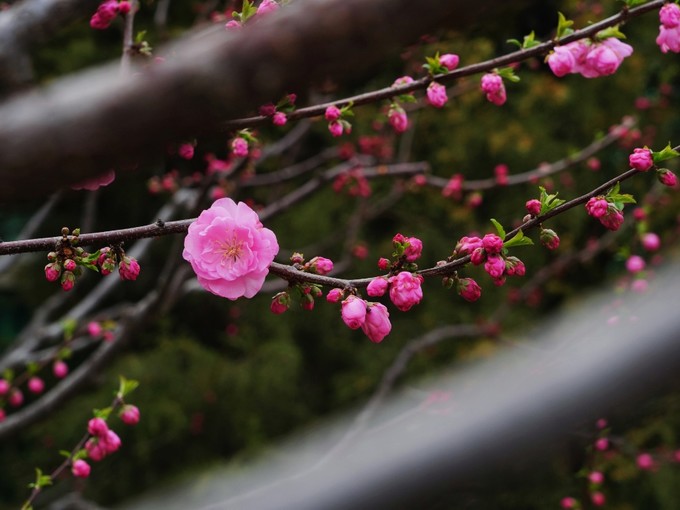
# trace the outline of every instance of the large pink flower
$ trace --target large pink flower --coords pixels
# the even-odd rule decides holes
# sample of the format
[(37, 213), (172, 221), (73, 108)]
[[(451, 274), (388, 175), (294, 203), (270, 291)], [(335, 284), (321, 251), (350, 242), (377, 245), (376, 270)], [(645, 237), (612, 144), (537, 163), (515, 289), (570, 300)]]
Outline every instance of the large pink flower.
[(268, 268), (280, 249), (273, 231), (263, 227), (256, 213), (243, 202), (236, 203), (227, 197), (214, 202), (210, 208), (203, 211), (189, 227), (184, 246), (183, 256), (192, 266), (202, 286), (214, 294), (234, 300), (243, 296), (251, 298), (259, 291), (268, 272)]

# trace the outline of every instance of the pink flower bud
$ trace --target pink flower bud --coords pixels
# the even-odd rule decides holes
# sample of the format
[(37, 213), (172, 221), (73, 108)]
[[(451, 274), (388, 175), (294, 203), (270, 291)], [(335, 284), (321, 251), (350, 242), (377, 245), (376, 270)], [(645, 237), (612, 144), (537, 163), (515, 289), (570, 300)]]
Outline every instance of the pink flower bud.
[(407, 271), (403, 271), (394, 276), (390, 277), (388, 280), (390, 284), (389, 297), (397, 308), (402, 311), (407, 311), (413, 306), (419, 303), (423, 297), (421, 286), (421, 277), (414, 275)]
[(642, 470), (651, 470), (655, 468), (655, 463), (653, 458), (650, 454), (646, 453), (641, 453), (643, 454), (638, 455), (636, 459), (636, 463), (638, 467)]
[(675, 3), (671, 2), (666, 4), (660, 9), (659, 14), (660, 22), (665, 28), (670, 29), (680, 26), (680, 6)]
[(229, 20), (225, 25), (225, 29), (228, 30), (236, 30), (242, 28), (242, 24), (239, 21), (235, 20)]
[(414, 82), (413, 78), (409, 76), (403, 76), (401, 77), (396, 79), (392, 86), (396, 86), (407, 85)]
[(101, 418), (96, 417), (89, 420), (87, 429), (89, 434), (93, 436), (101, 438), (105, 436), (109, 430), (109, 428), (105, 420)]
[(289, 309), (290, 303), (290, 297), (287, 292), (280, 292), (273, 297), (270, 306), (270, 310), (275, 314), (281, 314), (285, 312)]
[(521, 260), (514, 256), (510, 256), (505, 258), (505, 266), (506, 264), (505, 273), (509, 276), (524, 276), (526, 272), (526, 268), (524, 264)]
[(343, 292), (341, 289), (337, 288), (332, 288), (328, 293), (326, 297), (326, 300), (331, 303), (336, 303), (340, 301), (343, 297)]
[(76, 262), (72, 259), (66, 259), (63, 266), (65, 270), (73, 272), (76, 268), (77, 266)]
[(385, 258), (380, 258), (378, 261), (378, 267), (381, 271), (385, 271), (389, 268), (390, 264), (389, 260)]
[(22, 405), (24, 400), (23, 392), (17, 388), (15, 388), (10, 391), (8, 398), (8, 403), (13, 407), (18, 407)]
[(73, 461), (71, 469), (73, 476), (83, 478), (87, 478), (90, 474), (91, 468), (89, 464), (85, 461), (81, 459)]
[(4, 379), (0, 379), (0, 396), (5, 396), (3, 395), (7, 394), (11, 387), (11, 385), (7, 380), (3, 378)]
[(473, 265), (480, 265), (486, 261), (486, 254), (485, 250), (481, 247), (477, 248), (475, 248), (470, 255), (471, 255), (471, 261)]
[(340, 109), (336, 106), (334, 105), (330, 105), (332, 106), (327, 107), (325, 111), (325, 119), (330, 122), (336, 121), (337, 120), (341, 117), (341, 113)]
[(233, 154), (236, 157), (244, 158), (248, 156), (249, 149), (248, 145), (248, 141), (241, 137), (237, 137), (232, 140), (231, 146)]
[(458, 294), (462, 297), (469, 302), (474, 302), (478, 300), (481, 296), (482, 290), (475, 280), (471, 278), (462, 278), (458, 280), (457, 289)]
[(276, 106), (272, 103), (267, 103), (259, 108), (259, 111), (260, 115), (268, 117), (273, 116), (276, 112)]
[(317, 256), (310, 260), (307, 265), (316, 273), (320, 275), (325, 275), (329, 273), (333, 270), (333, 263), (330, 259), (323, 257), (319, 257)]
[(340, 122), (336, 120), (337, 121), (331, 121), (328, 125), (329, 132), (335, 137), (339, 137), (342, 136), (344, 130), (343, 126)]
[(628, 258), (626, 262), (626, 268), (629, 272), (634, 273), (640, 272), (645, 269), (646, 264), (643, 258), (637, 255), (633, 255)]
[(179, 146), (178, 151), (178, 155), (182, 158), (187, 160), (191, 160), (194, 156), (194, 146), (189, 143), (184, 143)]
[(650, 233), (644, 233), (641, 239), (641, 242), (644, 249), (648, 251), (655, 251), (659, 249), (661, 244), (659, 236), (655, 233), (648, 232)]
[(97, 337), (101, 335), (102, 331), (103, 328), (102, 328), (101, 324), (95, 321), (90, 321), (87, 326), (88, 334), (93, 337)]
[(551, 229), (541, 229), (540, 234), (540, 240), (543, 245), (550, 250), (554, 250), (558, 248), (560, 243), (560, 239), (558, 235)]
[(602, 492), (596, 491), (598, 492), (593, 492), (591, 495), (591, 502), (592, 502), (594, 506), (602, 506), (606, 503), (606, 499), (604, 494)]
[(566, 510), (573, 509), (576, 507), (576, 503), (577, 503), (575, 499), (571, 497), (566, 497), (561, 500), (560, 504), (561, 508)]
[(256, 13), (258, 15), (264, 15), (276, 11), (280, 6), (273, 0), (263, 0), (259, 6)]
[(615, 207), (612, 205), (607, 209), (607, 213), (599, 219), (603, 226), (608, 229), (614, 231), (618, 230), (622, 224), (624, 220), (623, 214)]
[(439, 57), (439, 64), (446, 68), (449, 71), (453, 71), (458, 66), (459, 62), (459, 56), (455, 54), (444, 54)]
[(456, 174), (451, 177), (442, 191), (442, 195), (445, 197), (450, 197), (456, 200), (460, 200), (462, 196), (462, 193), (464, 178), (462, 174)]
[(32, 376), (28, 381), (27, 386), (30, 392), (35, 394), (39, 394), (43, 392), (45, 387), (44, 381), (40, 378), (36, 376)]
[(654, 165), (653, 160), (652, 151), (647, 148), (635, 148), (633, 153), (629, 157), (629, 163), (630, 167), (635, 169), (639, 171), (647, 171)]
[(657, 177), (659, 181), (664, 185), (668, 187), (675, 187), (677, 184), (677, 176), (671, 171), (664, 168), (657, 171)]
[(121, 280), (133, 281), (136, 280), (140, 272), (140, 266), (136, 259), (133, 257), (124, 256), (122, 260), (119, 265), (119, 273)]
[(498, 235), (494, 234), (486, 234), (482, 240), (482, 246), (488, 255), (492, 254), (496, 254), (500, 253), (503, 247), (503, 241)]
[(413, 262), (417, 260), (421, 256), (423, 247), (422, 242), (420, 239), (414, 237), (410, 237), (405, 240), (408, 244), (404, 251), (405, 260), (408, 262)]
[(140, 417), (140, 411), (136, 406), (132, 405), (124, 405), (119, 415), (120, 419), (127, 425), (133, 426), (139, 423)]
[(343, 320), (348, 327), (352, 329), (357, 329), (362, 326), (365, 321), (366, 315), (366, 303), (364, 300), (353, 295), (351, 295), (342, 302), (342, 306), (341, 315)]
[(500, 255), (496, 254), (491, 254), (487, 256), (487, 260), (484, 265), (485, 271), (494, 279), (500, 279), (505, 271), (505, 261)]
[(122, 443), (119, 437), (113, 430), (109, 429), (104, 436), (100, 437), (100, 441), (108, 454), (113, 453), (119, 449)]
[(576, 68), (576, 60), (574, 54), (567, 45), (563, 46), (559, 46), (555, 47), (553, 52), (547, 57), (547, 62), (554, 75), (561, 78), (567, 74), (574, 73)]
[(45, 276), (48, 281), (53, 282), (60, 278), (61, 272), (61, 268), (55, 261), (54, 263), (50, 263), (45, 266), (44, 270), (45, 272)]
[(396, 133), (402, 133), (406, 131), (408, 127), (408, 118), (406, 113), (401, 107), (397, 106), (390, 109), (388, 115), (388, 120), (390, 124)]
[(85, 449), (88, 453), (88, 457), (95, 462), (101, 461), (107, 454), (107, 452), (100, 440), (96, 438), (90, 438), (85, 444)]
[(118, 10), (121, 15), (125, 15), (129, 13), (131, 9), (131, 5), (129, 1), (123, 0), (119, 2), (118, 6)]
[(287, 122), (287, 117), (285, 113), (281, 112), (276, 112), (272, 117), (272, 123), (276, 126), (284, 126)]
[(502, 77), (495, 73), (488, 73), (483, 75), (481, 81), (481, 86), (482, 90), (486, 95), (487, 100), (498, 106), (503, 105), (506, 101), (506, 92)]
[(367, 303), (368, 307), (367, 308), (364, 322), (361, 326), (362, 330), (369, 338), (372, 342), (377, 343), (381, 342), (391, 331), (391, 324), (389, 320), (389, 313), (386, 307), (380, 303)]
[(609, 447), (609, 440), (605, 437), (603, 437), (596, 440), (594, 445), (596, 450), (601, 451), (606, 451)]
[(609, 208), (609, 204), (604, 197), (600, 196), (601, 197), (593, 197), (584, 205), (589, 215), (598, 219), (604, 216), (607, 212)]
[(436, 82), (431, 82), (426, 91), (427, 98), (429, 103), (433, 106), (437, 108), (441, 108), (447, 103), (448, 99), (446, 89), (446, 87)]
[(592, 483), (597, 485), (601, 485), (604, 481), (604, 476), (602, 472), (598, 471), (592, 471), (588, 476), (588, 480)]
[(67, 365), (64, 361), (60, 360), (56, 360), (53, 365), (52, 368), (53, 373), (56, 378), (61, 379), (67, 375), (69, 370)]
[(64, 271), (62, 274), (60, 283), (63, 290), (66, 291), (70, 291), (74, 287), (75, 279), (75, 274), (69, 271)]
[(372, 297), (376, 297), (383, 296), (387, 290), (389, 284), (386, 278), (382, 277), (375, 277), (368, 285), (367, 290), (367, 294)]
[(532, 200), (527, 201), (525, 205), (526, 209), (532, 216), (536, 216), (540, 215), (541, 207), (541, 203), (539, 200), (535, 199), (530, 199)]

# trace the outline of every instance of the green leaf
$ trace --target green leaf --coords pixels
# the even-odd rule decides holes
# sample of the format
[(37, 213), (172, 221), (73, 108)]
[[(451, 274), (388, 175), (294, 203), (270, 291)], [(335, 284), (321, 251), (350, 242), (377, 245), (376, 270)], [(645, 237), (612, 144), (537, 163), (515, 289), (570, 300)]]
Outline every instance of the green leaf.
[(105, 420), (107, 420), (110, 415), (112, 411), (112, 407), (106, 407), (108, 408), (100, 409), (93, 409), (93, 414), (95, 418), (101, 418)]
[(524, 49), (529, 49), (536, 46), (540, 45), (540, 41), (536, 41), (535, 37), (535, 33), (533, 30), (531, 33), (525, 36), (524, 35), (523, 43), (521, 47)]
[(544, 187), (539, 187), (540, 193), (541, 210), (540, 213), (542, 215), (554, 209), (566, 201), (558, 198), (557, 199), (558, 193), (552, 194), (548, 194)]
[(496, 220), (492, 218), (490, 220), (496, 229), (500, 238), (505, 241), (506, 233), (504, 229), (500, 223)]
[(559, 39), (571, 33), (573, 33), (573, 29), (569, 28), (575, 23), (571, 20), (569, 20), (560, 12), (558, 12), (558, 24), (556, 38)]
[(649, 0), (621, 0), (629, 7), (634, 7), (645, 3)]
[(521, 229), (513, 238), (509, 240), (504, 242), (504, 248), (508, 248), (522, 246), (526, 246), (533, 245), (533, 242), (531, 238), (525, 236)]
[(143, 42), (147, 32), (144, 29), (143, 31), (139, 31), (136, 35), (135, 39), (135, 43), (140, 44)]
[(515, 76), (514, 71), (512, 67), (506, 67), (500, 69), (496, 71), (498, 75), (499, 75), (503, 78), (515, 83), (520, 81), (520, 79), (516, 74)]
[(26, 366), (26, 371), (27, 371), (29, 375), (34, 375), (40, 370), (40, 366), (38, 363), (34, 362), (28, 362)]
[(59, 454), (67, 458), (71, 458), (71, 451), (61, 450), (60, 449)]
[(397, 97), (398, 100), (405, 103), (415, 103), (416, 99), (413, 95), (409, 94), (404, 94)]
[(616, 26), (609, 27), (598, 32), (595, 37), (596, 39), (601, 41), (610, 38), (624, 39), (627, 37), (619, 29), (619, 25), (614, 25)]
[(72, 339), (78, 324), (75, 319), (65, 319), (61, 324), (63, 332), (64, 337), (67, 341)]
[(508, 39), (506, 42), (509, 44), (515, 45), (519, 48), (522, 49), (523, 45), (522, 44), (519, 40), (515, 39)]
[(660, 151), (656, 152), (652, 152), (653, 156), (653, 160), (654, 164), (657, 164), (664, 161), (680, 156), (680, 153), (672, 148), (671, 147), (670, 141), (665, 148)]
[(41, 468), (36, 468), (36, 477), (35, 482), (28, 484), (28, 488), (37, 489), (48, 486), (52, 484), (52, 480), (51, 476), (43, 474)]
[(129, 380), (122, 376), (118, 376), (120, 377), (120, 384), (118, 394), (121, 398), (125, 397), (133, 391), (139, 386), (139, 382), (135, 380)]

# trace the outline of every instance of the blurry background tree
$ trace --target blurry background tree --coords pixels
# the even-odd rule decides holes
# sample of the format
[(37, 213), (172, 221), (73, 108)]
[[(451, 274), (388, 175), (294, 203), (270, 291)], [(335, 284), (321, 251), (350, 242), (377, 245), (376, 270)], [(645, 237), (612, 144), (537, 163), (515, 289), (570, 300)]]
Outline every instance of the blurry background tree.
[[(439, 111), (421, 99), (405, 106), (410, 122), (407, 132), (396, 135), (387, 121), (386, 100), (355, 107), (351, 134), (333, 139), (321, 114), (274, 127), (267, 118), (239, 123), (232, 119), (256, 115), (258, 106), (295, 92), (299, 108), (388, 87), (400, 75), (422, 76), (425, 56), (455, 52), (466, 66), (515, 50), (505, 41), (534, 31), (537, 41), (554, 37), (558, 10), (568, 15), (577, 29), (616, 13), (623, 4), (611, 1), (490, 2), (486, 9), (396, 1), (371, 2), (353, 17), (361, 2), (348, 2), (339, 16), (327, 5), (299, 0), (242, 32), (224, 32), (224, 22), (243, 7), (240, 1), (143, 2), (135, 18), (134, 73), (119, 75), (112, 63), (102, 74), (62, 77), (119, 57), (124, 28), (122, 16), (108, 30), (92, 30), (87, 22), (99, 3), (26, 0), (7, 4), (0, 16), (0, 69), (5, 99), (0, 108), (0, 172), (3, 176), (0, 230), (3, 240), (57, 235), (65, 225), (87, 233), (192, 217), (221, 195), (247, 201), (263, 213), (263, 223), (276, 233), (281, 249), (277, 260), (284, 262), (296, 251), (331, 258), (341, 278), (377, 275), (376, 259), (391, 254), (394, 233), (418, 236), (425, 246), (420, 267), (430, 267), (450, 255), (460, 236), (493, 231), (489, 218), (496, 218), (508, 229), (521, 223), (526, 200), (538, 197), (539, 184), (567, 199), (582, 195), (626, 170), (632, 148), (647, 145), (657, 150), (680, 139), (676, 104), (680, 93), (680, 64), (674, 54), (662, 54), (655, 42), (659, 23), (656, 9), (622, 27), (635, 51), (614, 75), (590, 80), (572, 74), (558, 80), (538, 57), (515, 66), (520, 83), (506, 83), (509, 101), (499, 108), (484, 99), (476, 74), (448, 83), (450, 102)], [(623, 187), (638, 199), (639, 212), (617, 232), (609, 233), (579, 207), (546, 223), (562, 240), (557, 253), (538, 246), (521, 249), (528, 275), (494, 288), (477, 268), (466, 272), (484, 284), (482, 300), (468, 303), (430, 278), (423, 302), (408, 313), (391, 312), (392, 332), (380, 345), (341, 325), (338, 308), (319, 299), (313, 311), (301, 310), (296, 301), (284, 317), (269, 313), (270, 297), (287, 286), (273, 277), (255, 299), (232, 302), (204, 292), (181, 257), (182, 234), (127, 243), (125, 249), (141, 260), (142, 272), (134, 284), (87, 274), (68, 294), (43, 279), (45, 252), (0, 259), (0, 345), (5, 351), (0, 367), (20, 374), (29, 362), (50, 363), (68, 341), (71, 386), (58, 393), (57, 378), (47, 374), (45, 396), (32, 395), (0, 425), (0, 508), (17, 508), (25, 498), (36, 465), (45, 469), (59, 462), (57, 452), (76, 444), (93, 409), (107, 404), (119, 373), (141, 382), (134, 398), (143, 415), (137, 428), (122, 431), (123, 453), (96, 465), (83, 490), (86, 498), (105, 506), (215, 463), (240, 462), (272, 441), (312, 421), (366, 400), (403, 349), (424, 333), (441, 330), (440, 340), (414, 353), (403, 374), (404, 383), (443, 367), (451, 369), (493, 354), (500, 345), (521, 344), (528, 324), (610, 280), (626, 291), (643, 276), (653, 286), (653, 266), (677, 250), (679, 200), (673, 192), (644, 178), (628, 180)], [(579, 483), (573, 476), (585, 461), (586, 441), (556, 449), (554, 469), (537, 471), (528, 466), (488, 487), (468, 489), (481, 503), (470, 508), (549, 508)], [(609, 500), (621, 508), (678, 508), (678, 469), (664, 465), (663, 476), (641, 478), (630, 455), (613, 461)], [(652, 398), (644, 408), (620, 410), (610, 423), (620, 436), (640, 450), (679, 446), (675, 394)], [(232, 158), (229, 146), (237, 127), (255, 129), (259, 143), (249, 159)], [(92, 192), (68, 187), (113, 166), (117, 171), (114, 183)], [(343, 183), (352, 168), (362, 168), (371, 192), (357, 193)], [(42, 505), (82, 486), (68, 478), (43, 495)], [(309, 45), (273, 37), (293, 19)], [(645, 256), (649, 267), (644, 275), (625, 273), (625, 262), (633, 253)], [(652, 253), (642, 249), (641, 234), (658, 233), (663, 251)], [(463, 177), (461, 196), (443, 196), (442, 189), (456, 173)], [(115, 338), (103, 343), (88, 325), (94, 322)], [(22, 99), (20, 91), (53, 83), (57, 86)], [(55, 9), (33, 26), (27, 13)], [(534, 170), (537, 177), (515, 184), (511, 177)], [(428, 399), (414, 385), (415, 406)], [(178, 151), (187, 143), (194, 149), (190, 159)], [(595, 424), (584, 424), (584, 431), (595, 435)], [(184, 34), (182, 44), (162, 46)], [(220, 48), (220, 38), (239, 42)]]

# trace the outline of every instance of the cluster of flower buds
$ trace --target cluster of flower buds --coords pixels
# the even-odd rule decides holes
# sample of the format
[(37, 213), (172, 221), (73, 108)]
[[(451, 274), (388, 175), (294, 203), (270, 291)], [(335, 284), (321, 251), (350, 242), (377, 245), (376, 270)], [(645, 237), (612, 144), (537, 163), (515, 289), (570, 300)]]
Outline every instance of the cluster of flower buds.
[(487, 73), (482, 76), (481, 81), (481, 89), (485, 94), (488, 101), (498, 106), (503, 105), (507, 99), (506, 91), (503, 80), (500, 74), (496, 73)]
[(233, 156), (240, 158), (245, 158), (249, 156), (250, 149), (258, 140), (249, 129), (241, 129), (232, 140), (230, 145)]
[(457, 244), (454, 252), (454, 256), (459, 256), (470, 255), (471, 261), (474, 265), (484, 265), (485, 270), (493, 280), (495, 285), (500, 286), (504, 284), (507, 276), (524, 276), (526, 269), (524, 263), (516, 257), (512, 256), (507, 256), (503, 239), (495, 234), (487, 234), (482, 238), (475, 236), (461, 238)]
[(375, 277), (369, 284), (367, 288), (367, 294), (372, 297), (379, 297), (388, 292), (391, 301), (400, 311), (408, 311), (415, 305), (421, 302), (423, 296), (422, 285), (423, 277), (408, 271), (401, 271), (395, 275), (387, 277)]
[(356, 167), (339, 174), (334, 181), (332, 187), (337, 194), (344, 189), (351, 196), (369, 197), (372, 192), (371, 186), (365, 176), (361, 167)]
[(387, 308), (381, 303), (366, 301), (352, 293), (343, 300), (345, 292), (338, 288), (333, 288), (327, 295), (327, 301), (333, 303), (341, 302), (341, 316), (344, 323), (351, 329), (357, 329), (361, 328), (371, 341), (377, 343), (381, 342), (391, 331), (391, 325)]
[(282, 126), (286, 124), (288, 120), (287, 114), (291, 113), (295, 108), (295, 103), (297, 98), (297, 94), (286, 94), (283, 99), (276, 104), (270, 103), (261, 106), (259, 110), (260, 115), (271, 118), (273, 125), (278, 126)]
[[(298, 296), (300, 300), (300, 304), (303, 309), (309, 311), (313, 310), (315, 303), (315, 299), (321, 297), (323, 293), (319, 285), (304, 282), (293, 285), (288, 291), (280, 292), (273, 297), (270, 306), (271, 313), (280, 314), (285, 312), (290, 308), (291, 302), (290, 290), (294, 291)], [(333, 262), (328, 258), (317, 256), (306, 262), (303, 254), (296, 252), (290, 258), (291, 262), (296, 269), (313, 274), (324, 275), (330, 273), (333, 269)]]
[(102, 275), (107, 275), (111, 273), (115, 270), (116, 265), (118, 265), (118, 269), (121, 280), (127, 280), (132, 281), (136, 280), (140, 272), (140, 266), (138, 262), (134, 257), (130, 257), (126, 255), (122, 248), (118, 247), (114, 248), (106, 247), (99, 250), (96, 263)]
[(624, 220), (622, 209), (617, 206), (617, 204), (611, 201), (605, 196), (600, 195), (596, 197), (591, 197), (585, 205), (586, 210), (589, 215), (599, 220), (604, 227), (610, 230), (615, 231), (619, 229)]
[(352, 102), (340, 108), (334, 105), (327, 107), (324, 115), (325, 119), (329, 122), (328, 129), (332, 136), (337, 137), (341, 136), (344, 134), (350, 134), (352, 130), (352, 124), (346, 119), (353, 116), (352, 107)]
[(250, 0), (244, 0), (242, 4), (242, 10), (239, 12), (234, 12), (232, 15), (234, 19), (226, 23), (225, 27), (227, 30), (236, 29), (240, 29), (246, 21), (255, 16), (263, 16), (275, 11), (279, 8), (279, 4), (274, 0), (263, 0), (257, 8), (254, 7), (254, 2)]
[(547, 57), (547, 62), (552, 71), (556, 76), (561, 77), (567, 74), (577, 73), (586, 78), (592, 78), (614, 74), (625, 58), (633, 54), (633, 48), (615, 37), (609, 37), (599, 42), (593, 42), (583, 39), (559, 46)]
[(97, 10), (90, 20), (90, 24), (91, 28), (99, 30), (107, 29), (111, 24), (118, 14), (125, 15), (130, 12), (131, 6), (130, 2), (126, 0), (107, 0), (98, 6)]
[(669, 2), (660, 9), (659, 16), (661, 24), (659, 28), (660, 31), (656, 41), (663, 53), (667, 53), (669, 50), (675, 53), (680, 53), (680, 7), (677, 3)]
[(72, 289), (75, 283), (76, 277), (82, 274), (82, 267), (91, 263), (90, 254), (84, 251), (78, 244), (80, 231), (76, 228), (72, 233), (65, 226), (62, 230), (62, 238), (56, 245), (55, 251), (49, 252), (47, 256), (48, 262), (44, 269), (46, 279), (51, 282), (55, 281), (59, 281), (63, 290), (68, 291)]

